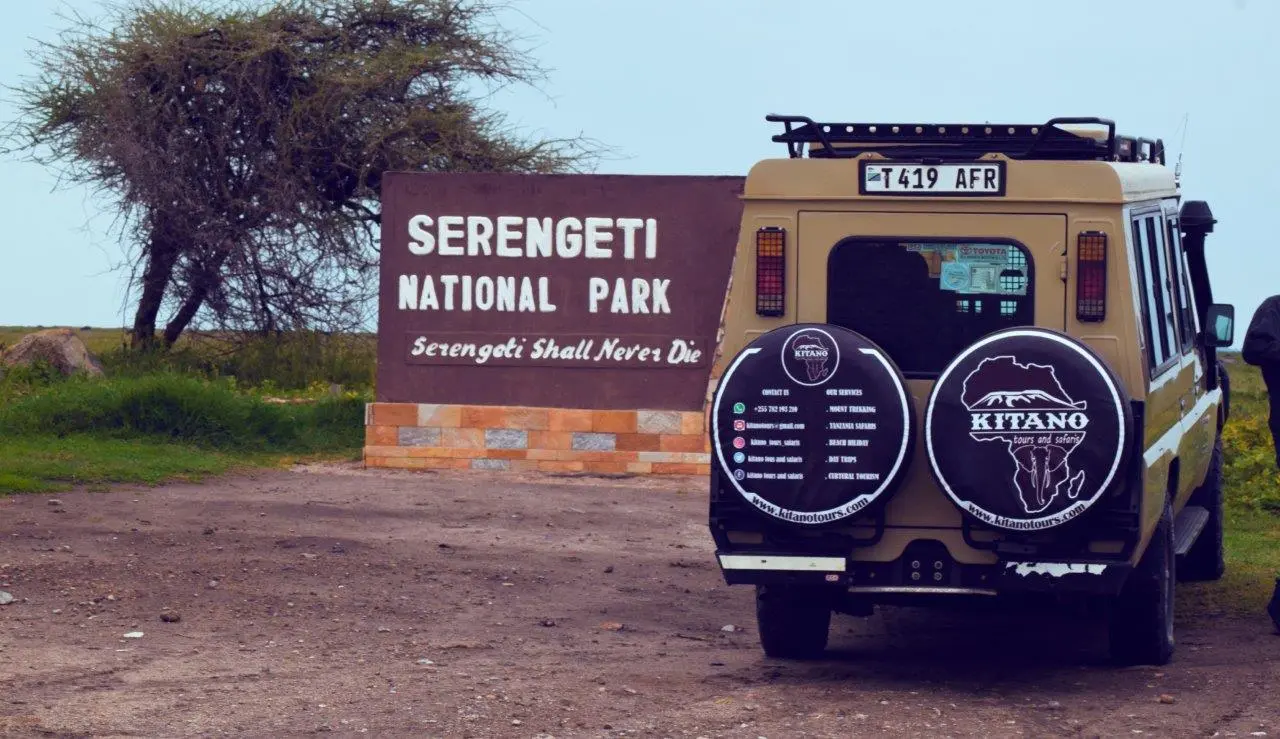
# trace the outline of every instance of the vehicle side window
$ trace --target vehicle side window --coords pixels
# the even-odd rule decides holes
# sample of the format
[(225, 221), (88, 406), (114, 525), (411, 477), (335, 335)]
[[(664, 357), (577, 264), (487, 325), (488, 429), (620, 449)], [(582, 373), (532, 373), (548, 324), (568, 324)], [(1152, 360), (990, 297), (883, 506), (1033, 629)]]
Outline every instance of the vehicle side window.
[(1147, 233), (1143, 226), (1144, 216), (1136, 216), (1131, 222), (1132, 248), (1139, 274), (1139, 289), (1143, 311), (1143, 328), (1148, 349), (1148, 363), (1150, 372), (1162, 366), (1170, 358), (1169, 342), (1161, 340), (1160, 321), (1160, 311), (1155, 289), (1157, 280), (1153, 280), (1153, 269)]
[(1176, 285), (1176, 293), (1180, 334), (1181, 350), (1185, 354), (1192, 350), (1198, 330), (1196, 308), (1190, 284), (1177, 218), (1170, 215), (1165, 221), (1167, 239), (1174, 262), (1174, 281)]
[(1144, 227), (1146, 231), (1148, 246), (1152, 256), (1152, 263), (1156, 270), (1156, 281), (1155, 288), (1156, 302), (1159, 308), (1159, 322), (1161, 333), (1160, 337), (1164, 344), (1167, 357), (1178, 353), (1177, 335), (1178, 331), (1175, 315), (1175, 310), (1168, 253), (1165, 247), (1164, 229), (1159, 224), (1160, 218), (1157, 214), (1144, 217)]

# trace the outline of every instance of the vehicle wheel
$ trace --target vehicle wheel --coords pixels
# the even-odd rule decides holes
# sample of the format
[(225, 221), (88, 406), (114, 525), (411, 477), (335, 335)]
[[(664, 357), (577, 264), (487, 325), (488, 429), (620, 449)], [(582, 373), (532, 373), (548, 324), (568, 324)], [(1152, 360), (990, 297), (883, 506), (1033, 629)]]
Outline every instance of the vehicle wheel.
[(1113, 603), (1110, 619), (1110, 651), (1114, 660), (1125, 665), (1165, 665), (1171, 659), (1175, 646), (1174, 634), (1175, 564), (1172, 508), (1170, 501), (1166, 498), (1160, 520), (1144, 554), (1119, 595)]
[(1189, 505), (1201, 506), (1209, 511), (1209, 518), (1194, 544), (1184, 556), (1177, 569), (1179, 579), (1185, 581), (1214, 581), (1220, 579), (1225, 571), (1223, 532), (1224, 528), (1224, 505), (1222, 489), (1222, 441), (1220, 435), (1216, 441), (1208, 472), (1204, 482), (1191, 497)]
[(783, 659), (811, 659), (821, 656), (827, 645), (832, 609), (822, 594), (811, 589), (791, 588), (759, 585), (756, 592), (757, 625), (762, 647), (767, 657)]
[[(837, 525), (857, 517), (871, 517), (893, 494), (910, 470), (914, 442), (916, 413), (906, 379), (880, 347), (856, 332), (835, 325), (802, 323), (775, 329), (757, 337), (730, 360), (712, 399), (710, 430), (713, 463), (724, 478), (726, 490), (736, 491), (752, 511), (790, 528), (820, 528)], [(856, 456), (834, 454), (828, 442), (832, 397), (856, 397), (875, 409), (876, 422), (861, 430), (864, 444)], [(786, 457), (751, 453), (746, 444), (786, 446)], [(788, 406), (766, 406), (760, 401), (776, 391), (786, 394)], [(788, 466), (798, 458), (813, 461), (800, 475)]]
[[(1083, 342), (1061, 332), (1039, 327), (1017, 327), (988, 334), (959, 353), (938, 377), (930, 393), (923, 420), (923, 441), (930, 470), (942, 493), (969, 518), (985, 525), (1025, 534), (1086, 521), (1088, 514), (1125, 475), (1134, 430), (1130, 400), (1120, 379), (1097, 353)], [(1036, 421), (1020, 433), (1003, 422), (1006, 413), (1023, 411)], [(1062, 424), (1057, 432), (1028, 433), (1030, 429), (1051, 430), (1053, 419)]]

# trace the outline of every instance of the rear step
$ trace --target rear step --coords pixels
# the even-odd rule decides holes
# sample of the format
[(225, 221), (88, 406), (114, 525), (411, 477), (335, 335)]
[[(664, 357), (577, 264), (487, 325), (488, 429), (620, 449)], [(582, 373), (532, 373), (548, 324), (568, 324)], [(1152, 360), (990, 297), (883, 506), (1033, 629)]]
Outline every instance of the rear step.
[(1177, 517), (1175, 523), (1175, 552), (1177, 556), (1185, 555), (1191, 548), (1209, 520), (1210, 514), (1206, 508), (1198, 506), (1189, 506), (1185, 507)]

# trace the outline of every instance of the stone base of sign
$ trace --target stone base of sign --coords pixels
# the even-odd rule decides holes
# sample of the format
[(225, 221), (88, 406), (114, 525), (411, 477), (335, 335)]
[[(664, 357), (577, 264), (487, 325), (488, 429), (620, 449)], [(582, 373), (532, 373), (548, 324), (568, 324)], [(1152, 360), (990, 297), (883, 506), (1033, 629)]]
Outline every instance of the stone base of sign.
[(367, 467), (418, 469), (466, 469), (644, 475), (651, 474), (709, 475), (710, 453), (705, 412), (645, 410), (582, 410), (555, 408), (386, 403), (371, 403), (366, 406), (366, 437), (363, 460)]

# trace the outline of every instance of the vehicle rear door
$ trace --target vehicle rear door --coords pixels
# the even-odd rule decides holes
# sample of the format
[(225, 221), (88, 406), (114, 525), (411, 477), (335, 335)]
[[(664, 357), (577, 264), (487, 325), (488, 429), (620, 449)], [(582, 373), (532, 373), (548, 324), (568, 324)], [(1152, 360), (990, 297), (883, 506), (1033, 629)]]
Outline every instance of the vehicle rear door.
[[(799, 216), (797, 262), (792, 287), (797, 298), (797, 319), (801, 322), (829, 322), (856, 330), (881, 346), (905, 374), (920, 425), (933, 381), (957, 353), (987, 333), (1014, 325), (1033, 325), (1064, 330), (1066, 318), (1065, 262), (1066, 216), (1061, 214), (937, 213), (862, 211), (802, 211)], [(894, 524), (910, 526), (959, 526), (959, 513), (932, 483), (922, 444), (917, 444), (912, 468), (889, 512)]]

